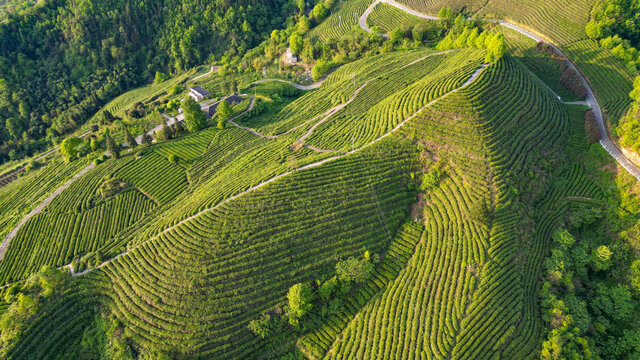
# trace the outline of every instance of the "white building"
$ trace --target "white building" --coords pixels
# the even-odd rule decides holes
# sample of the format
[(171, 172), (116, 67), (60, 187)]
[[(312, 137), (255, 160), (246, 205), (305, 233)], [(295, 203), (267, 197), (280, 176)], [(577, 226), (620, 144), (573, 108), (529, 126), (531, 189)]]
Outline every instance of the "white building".
[(190, 96), (197, 102), (201, 101), (206, 98), (211, 94), (200, 86), (195, 86), (189, 89), (189, 96)]

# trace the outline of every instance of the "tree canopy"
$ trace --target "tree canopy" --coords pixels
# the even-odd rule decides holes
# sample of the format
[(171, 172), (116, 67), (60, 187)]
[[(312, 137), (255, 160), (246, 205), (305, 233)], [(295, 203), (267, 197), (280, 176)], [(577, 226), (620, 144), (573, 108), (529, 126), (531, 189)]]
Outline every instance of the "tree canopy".
[(78, 154), (78, 150), (77, 148), (82, 142), (81, 140), (75, 137), (70, 137), (63, 140), (60, 146), (60, 151), (64, 158), (68, 162), (76, 158)]
[(206, 127), (206, 117), (204, 113), (201, 109), (199, 104), (194, 100), (188, 96), (182, 102), (182, 107), (185, 119), (186, 126), (190, 133), (196, 132), (201, 130)]

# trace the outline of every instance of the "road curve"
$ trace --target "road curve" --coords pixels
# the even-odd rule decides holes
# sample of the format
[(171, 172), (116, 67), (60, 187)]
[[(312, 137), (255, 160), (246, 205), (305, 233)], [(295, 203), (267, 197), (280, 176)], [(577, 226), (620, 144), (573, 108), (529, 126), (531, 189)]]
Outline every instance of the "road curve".
[[(640, 181), (640, 169), (624, 155), (610, 139), (605, 126), (601, 108), (589, 83), (572, 61), (555, 45), (549, 43), (550, 46), (567, 60), (567, 64), (571, 69), (575, 70), (579, 77), (588, 94), (587, 98), (585, 102), (579, 102), (569, 103), (559, 100), (566, 104), (584, 104), (590, 107), (594, 114), (601, 134), (601, 138), (600, 142), (604, 149), (624, 168), (633, 176)], [(418, 17), (431, 20), (437, 20), (438, 18), (433, 16), (427, 15), (411, 9), (393, 0), (377, 0), (368, 7), (360, 18), (359, 24), (364, 31), (368, 32), (372, 32), (366, 24), (366, 19), (376, 5), (380, 3), (385, 3)], [(530, 31), (504, 20), (480, 20), (494, 22), (511, 29), (538, 42), (548, 43), (544, 39)]]

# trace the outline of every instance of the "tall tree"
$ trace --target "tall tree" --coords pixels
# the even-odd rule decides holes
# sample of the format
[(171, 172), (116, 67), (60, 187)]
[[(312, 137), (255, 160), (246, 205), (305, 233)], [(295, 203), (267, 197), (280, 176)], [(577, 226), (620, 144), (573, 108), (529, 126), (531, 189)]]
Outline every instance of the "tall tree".
[(311, 287), (305, 283), (299, 283), (292, 286), (287, 294), (288, 304), (288, 314), (289, 320), (292, 325), (297, 325), (299, 319), (310, 311), (312, 307), (313, 293)]
[(172, 129), (168, 126), (165, 119), (163, 119), (161, 131), (162, 135), (162, 139), (160, 140), (168, 140), (172, 138), (173, 137), (173, 133)]
[(141, 142), (142, 144), (151, 145), (153, 141), (152, 137), (149, 135), (147, 130), (144, 130), (142, 136), (142, 140)]
[(77, 147), (83, 142), (79, 139), (74, 137), (70, 137), (63, 140), (60, 146), (60, 152), (65, 157), (65, 161), (69, 162), (77, 157), (78, 153)]
[(138, 145), (135, 139), (129, 131), (127, 127), (126, 126), (124, 130), (125, 132), (125, 139), (127, 143), (127, 144), (130, 148), (134, 148)]
[(225, 120), (232, 114), (232, 110), (229, 104), (226, 100), (222, 100), (218, 106), (216, 110), (216, 114), (219, 120)]
[(107, 131), (105, 136), (107, 148), (107, 150), (115, 159), (119, 158), (120, 154), (120, 148), (119, 146), (114, 140), (111, 136), (109, 132)]
[(186, 128), (192, 133), (202, 130), (206, 125), (206, 117), (204, 113), (201, 109), (199, 104), (194, 101), (191, 97), (186, 97), (182, 103), (182, 107), (185, 118)]

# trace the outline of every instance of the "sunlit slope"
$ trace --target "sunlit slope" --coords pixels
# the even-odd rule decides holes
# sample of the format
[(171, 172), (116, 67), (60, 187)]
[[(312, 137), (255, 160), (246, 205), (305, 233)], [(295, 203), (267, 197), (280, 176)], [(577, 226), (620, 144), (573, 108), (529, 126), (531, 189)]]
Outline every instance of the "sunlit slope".
[[(426, 233), (404, 271), (382, 293), (366, 306), (337, 338), (326, 357), (333, 359), (447, 359), (536, 358), (543, 330), (536, 294), (540, 265), (549, 241), (550, 231), (558, 223), (560, 193), (537, 195), (518, 181), (545, 170), (541, 164), (551, 152), (564, 146), (569, 118), (562, 105), (534, 80), (522, 66), (508, 57), (490, 67), (471, 86), (432, 106), (402, 131), (407, 136), (415, 136), (430, 147), (434, 156), (450, 163), (448, 175), (439, 188), (428, 193), (425, 206)], [(490, 204), (490, 216), (485, 220), (478, 220), (473, 208), (478, 201)], [(565, 192), (585, 191), (584, 186), (570, 183)]]
[(513, 21), (534, 30), (558, 44), (563, 45), (585, 39), (587, 38), (584, 28), (588, 21), (590, 12), (596, 0), (565, 1), (561, 0), (542, 1), (530, 0), (505, 0), (483, 1), (473, 0), (469, 1), (453, 0), (399, 0), (399, 2), (421, 11), (432, 14), (437, 14), (442, 7), (450, 7), (456, 10), (465, 10), (470, 13)]

